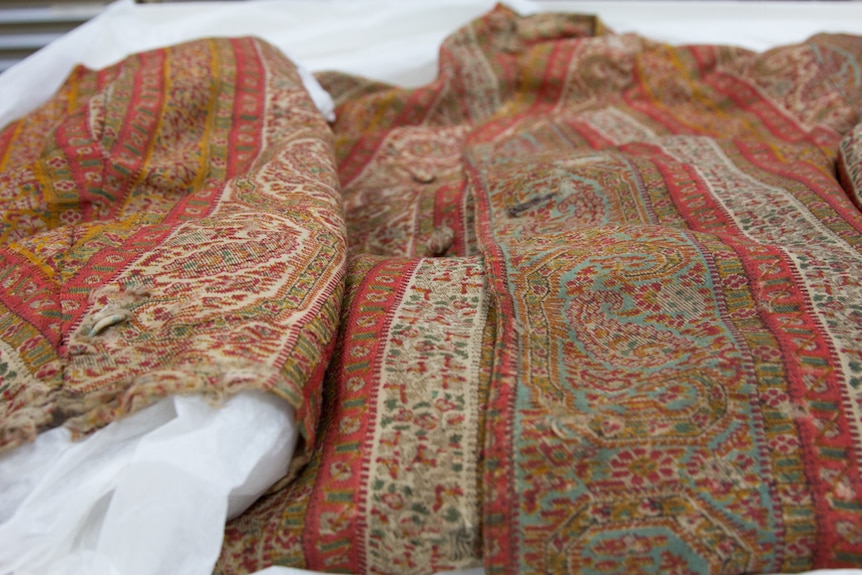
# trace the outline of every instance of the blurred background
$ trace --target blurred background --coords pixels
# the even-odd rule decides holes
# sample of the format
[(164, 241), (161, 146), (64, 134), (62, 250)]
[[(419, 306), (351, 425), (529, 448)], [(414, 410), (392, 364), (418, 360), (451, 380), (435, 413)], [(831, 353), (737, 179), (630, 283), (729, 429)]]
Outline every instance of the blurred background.
[[(106, 7), (110, 0), (0, 0), (0, 73), (52, 41), (97, 15)], [(190, 0), (134, 0), (140, 3), (156, 3), (164, 1), (173, 2)], [(862, 0), (831, 0), (842, 2), (862, 1)], [(730, 4), (740, 0), (723, 0)], [(680, 3), (687, 0), (673, 0)], [(612, 3), (616, 0), (605, 0)], [(796, 0), (802, 2), (806, 0)]]
[(107, 3), (90, 0), (63, 0), (48, 2), (44, 0), (0, 0), (0, 72), (4, 71), (20, 60), (100, 13)]

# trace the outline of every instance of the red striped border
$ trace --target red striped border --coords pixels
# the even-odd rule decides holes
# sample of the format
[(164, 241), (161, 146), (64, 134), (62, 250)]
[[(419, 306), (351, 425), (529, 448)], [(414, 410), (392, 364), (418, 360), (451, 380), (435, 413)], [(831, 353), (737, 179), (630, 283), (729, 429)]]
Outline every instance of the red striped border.
[[(394, 310), (403, 297), (407, 285), (420, 260), (414, 259), (387, 259), (374, 266), (361, 281), (348, 310), (342, 314), (345, 330), (335, 362), (337, 366), (335, 382), (334, 412), (325, 416), (329, 426), (317, 477), (307, 510), (303, 546), (308, 569), (325, 571), (344, 570), (363, 572), (365, 567), (365, 504), (376, 413), (376, 405), (381, 363)], [(326, 513), (347, 517), (338, 531), (325, 535), (321, 531), (321, 516)], [(360, 423), (355, 430), (346, 432), (337, 425), (352, 416)], [(333, 476), (335, 463), (340, 463), (350, 470), (347, 480)], [(355, 354), (363, 345), (365, 353)], [(351, 390), (351, 383), (358, 386)]]

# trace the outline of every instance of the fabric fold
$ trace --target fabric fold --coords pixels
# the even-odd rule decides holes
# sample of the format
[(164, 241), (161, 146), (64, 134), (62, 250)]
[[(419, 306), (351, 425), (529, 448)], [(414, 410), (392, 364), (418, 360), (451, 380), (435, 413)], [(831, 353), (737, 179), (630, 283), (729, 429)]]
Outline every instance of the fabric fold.
[(0, 436), (6, 450), (46, 429), (63, 424), (77, 434), (86, 433), (172, 394), (198, 393), (216, 403), (242, 390), (271, 391), (292, 405), (306, 449), (313, 447), (322, 377), (334, 341), (345, 263), (344, 222), (328, 127), (307, 94), (293, 65), (272, 47), (257, 39), (208, 39), (140, 54), (98, 72), (79, 67), (52, 101), (8, 127), (0, 134), (3, 278), (0, 304), (3, 308), (4, 403)]

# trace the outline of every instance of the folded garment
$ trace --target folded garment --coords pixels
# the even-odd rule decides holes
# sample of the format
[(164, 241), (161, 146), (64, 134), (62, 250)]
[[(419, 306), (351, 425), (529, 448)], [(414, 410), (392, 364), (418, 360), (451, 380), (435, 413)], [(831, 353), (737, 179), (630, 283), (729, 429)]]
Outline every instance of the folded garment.
[(140, 54), (101, 71), (77, 68), (53, 100), (0, 132), (0, 241), (0, 299), (3, 393), (0, 408), (0, 449), (10, 449), (45, 429), (63, 425), (80, 435), (173, 394), (198, 393), (215, 402), (243, 390), (271, 391), (293, 406), (305, 447), (313, 446), (322, 377), (334, 343), (345, 262), (344, 226), (329, 129), (308, 95), (292, 63), (263, 41), (246, 38), (202, 40)]
[(265, 498), (228, 526), (220, 566), (222, 572), (249, 572), (271, 564), (299, 566), (329, 572), (355, 569), (360, 564), (373, 571), (439, 571), (481, 564), (478, 468), (483, 416), (479, 406), (485, 403), (494, 325), (488, 318), (482, 258), (391, 258), (361, 254), (351, 264), (338, 354), (327, 379), (320, 445), (308, 466), (290, 486)]
[[(668, 47), (633, 35), (615, 36), (589, 17), (552, 15), (520, 17), (501, 7), (454, 34), (442, 47), (439, 79), (424, 88), (405, 90), (338, 74), (318, 76), (337, 102), (336, 147), (353, 263), (348, 275), (351, 295), (328, 384), (321, 448), (295, 484), (262, 500), (228, 527), (219, 572), (236, 573), (270, 564), (376, 573), (422, 573), (483, 563), (488, 573), (705, 573), (792, 572), (819, 567), (862, 566), (859, 385), (862, 368), (861, 214), (835, 175), (840, 141), (860, 121), (862, 84), (854, 73), (862, 61), (862, 38), (828, 35), (762, 54), (721, 46)], [(444, 293), (471, 295), (488, 306), (478, 370), (461, 367), (457, 373), (478, 392), (480, 418), (453, 408), (463, 419), (451, 422), (435, 401), (453, 392), (450, 368), (422, 370), (432, 356), (471, 358), (472, 345), (459, 343), (450, 325), (442, 338), (432, 317)], [(452, 260), (482, 271), (483, 288), (458, 286), (465, 268), (436, 262)], [(845, 181), (855, 182), (855, 139), (844, 144)], [(475, 437), (479, 447), (470, 468), (451, 466)], [(451, 430), (452, 442), (434, 435), (442, 424)], [(426, 317), (410, 310), (424, 296)]]
[[(292, 69), (263, 44), (248, 40), (206, 42), (135, 57), (114, 71), (81, 74), (54, 102), (1, 135), (8, 185), (47, 206), (9, 211), (3, 256), (41, 275), (60, 297), (37, 296), (7, 279), (4, 318), (39, 317), (45, 338), (4, 344), (44, 371), (7, 362), (18, 378), (4, 392), (4, 408), (20, 422), (5, 429), (7, 446), (61, 422), (83, 432), (166, 393), (200, 391), (216, 396), (249, 386), (273, 391), (295, 407), (303, 444), (290, 476), (227, 526), (217, 573), (238, 574), (278, 565), (333, 571), (419, 573), (484, 565), (486, 573), (708, 573), (795, 572), (824, 567), (862, 567), (862, 276), (862, 216), (858, 204), (858, 127), (862, 113), (862, 38), (829, 34), (761, 54), (721, 45), (674, 47), (607, 31), (596, 18), (578, 15), (518, 15), (501, 6), (453, 34), (441, 49), (439, 78), (426, 87), (407, 90), (332, 72), (318, 76), (337, 104), (334, 138), (318, 116), (305, 115)], [(206, 62), (202, 75), (225, 79), (207, 89), (168, 90), (175, 66), (156, 65), (154, 77), (132, 72), (184, 50)], [(209, 118), (198, 130), (132, 122), (125, 110), (172, 111), (155, 103), (167, 92), (178, 102), (175, 114)], [(181, 130), (192, 140), (164, 154), (172, 168), (143, 171), (123, 159), (148, 144), (147, 159)], [(70, 137), (91, 125), (118, 145), (82, 150)], [(98, 165), (99, 183), (82, 185), (103, 148), (118, 153)], [(101, 200), (123, 176), (133, 181), (115, 204)], [(184, 181), (176, 203), (163, 181)], [(37, 141), (30, 124), (54, 127)], [(11, 302), (24, 294), (41, 309)], [(76, 117), (78, 93), (91, 99)], [(63, 227), (63, 216), (88, 222)]]

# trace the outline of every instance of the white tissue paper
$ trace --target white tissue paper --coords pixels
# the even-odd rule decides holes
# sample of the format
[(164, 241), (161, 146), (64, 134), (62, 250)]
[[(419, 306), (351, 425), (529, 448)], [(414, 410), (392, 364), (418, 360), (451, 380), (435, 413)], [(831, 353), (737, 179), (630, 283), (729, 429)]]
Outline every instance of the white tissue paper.
[(172, 397), (106, 427), (80, 442), (71, 442), (66, 429), (58, 428), (40, 435), (35, 442), (0, 458), (0, 575), (62, 574), (67, 575), (208, 575), (217, 560), (226, 520), (241, 513), (271, 485), (285, 474), (297, 441), (293, 409), (281, 400), (265, 393), (246, 392), (229, 399), (219, 409), (199, 397)]

